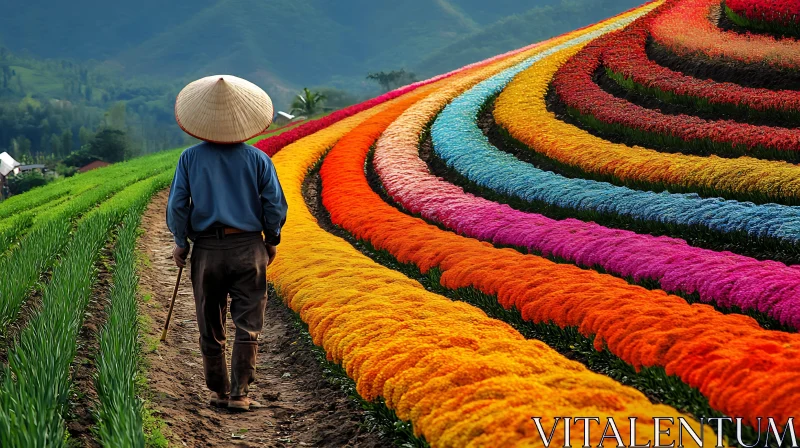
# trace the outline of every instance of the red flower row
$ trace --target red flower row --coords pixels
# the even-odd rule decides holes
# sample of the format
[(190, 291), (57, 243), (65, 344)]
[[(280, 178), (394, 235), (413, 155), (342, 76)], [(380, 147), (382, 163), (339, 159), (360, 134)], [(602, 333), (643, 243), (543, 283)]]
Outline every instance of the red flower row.
[(613, 45), (608, 46), (603, 54), (603, 63), (608, 69), (649, 90), (655, 90), (678, 97), (697, 99), (696, 104), (702, 107), (704, 102), (716, 106), (726, 106), (736, 108), (744, 107), (759, 112), (775, 112), (781, 115), (795, 115), (800, 113), (800, 92), (787, 90), (781, 91), (743, 87), (735, 83), (719, 82), (691, 77), (664, 67), (650, 60), (645, 50), (650, 25), (664, 9), (659, 9), (641, 21), (635, 22), (615, 37)]
[(697, 146), (701, 146), (714, 152), (732, 149), (748, 151), (753, 149), (773, 151), (775, 158), (796, 157), (798, 154), (785, 154), (784, 151), (800, 151), (800, 129), (791, 129), (776, 127), (751, 125), (728, 120), (711, 121), (688, 115), (670, 115), (636, 105), (624, 99), (618, 98), (600, 88), (593, 80), (593, 75), (601, 66), (601, 56), (607, 49), (628, 44), (622, 33), (613, 33), (592, 42), (561, 67), (554, 77), (553, 86), (557, 94), (568, 107), (578, 111), (583, 117), (592, 117), (603, 125), (609, 126), (652, 142), (676, 140)]
[(680, 56), (695, 56), (699, 55), (712, 59), (749, 64), (766, 64), (781, 69), (800, 69), (800, 41), (792, 39), (776, 39), (770, 36), (750, 33), (745, 35), (730, 31), (721, 30), (712, 19), (720, 15), (720, 0), (682, 0), (673, 3), (651, 23), (650, 31), (654, 41)]
[(772, 23), (783, 26), (796, 26), (800, 25), (800, 3), (796, 0), (726, 0), (725, 6), (738, 15), (747, 19), (759, 22), (765, 22)]

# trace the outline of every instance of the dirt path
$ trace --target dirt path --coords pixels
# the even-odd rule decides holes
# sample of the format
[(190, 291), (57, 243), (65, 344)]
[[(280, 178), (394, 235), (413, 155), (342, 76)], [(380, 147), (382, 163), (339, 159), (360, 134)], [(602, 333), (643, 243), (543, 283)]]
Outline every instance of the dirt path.
[[(293, 325), (291, 311), (275, 300), (271, 300), (267, 309), (265, 325), (259, 345), (257, 380), (251, 388), (251, 396), (264, 404), (267, 408), (244, 414), (236, 414), (213, 409), (207, 403), (210, 394), (205, 387), (190, 279), (184, 274), (167, 342), (145, 351), (150, 367), (148, 378), (153, 395), (152, 405), (168, 425), (171, 446), (295, 447), (300, 446), (329, 447), (369, 447), (392, 446), (390, 442), (374, 434), (365, 432), (361, 425), (363, 418), (355, 403), (324, 379), (321, 368)], [(144, 257), (139, 291), (146, 299), (141, 308), (153, 321), (147, 338), (158, 341), (168, 309), (177, 270), (168, 258), (171, 253), (172, 240), (164, 221), (168, 192), (162, 192), (155, 197), (143, 219), (144, 233), (137, 244)], [(229, 317), (229, 347), (232, 347), (232, 325)]]

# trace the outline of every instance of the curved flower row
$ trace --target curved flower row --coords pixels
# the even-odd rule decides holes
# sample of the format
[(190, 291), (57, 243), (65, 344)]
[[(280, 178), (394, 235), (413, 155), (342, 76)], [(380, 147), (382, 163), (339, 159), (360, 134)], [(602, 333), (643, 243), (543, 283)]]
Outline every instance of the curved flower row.
[[(375, 146), (373, 162), (387, 192), (407, 210), (467, 236), (505, 246), (525, 247), (547, 256), (558, 257), (588, 268), (598, 266), (607, 272), (637, 280), (657, 280), (665, 291), (698, 294), (702, 301), (715, 303), (721, 306), (756, 310), (766, 313), (782, 323), (800, 330), (800, 266), (787, 267), (784, 263), (761, 261), (728, 252), (718, 252), (689, 246), (684, 240), (640, 234), (570, 219), (557, 221), (538, 214), (521, 212), (510, 207), (465, 193), (462, 189), (431, 174), (418, 152), (418, 136), (432, 117), (458, 93), (460, 85), (442, 89), (412, 107), (386, 130)], [(465, 130), (472, 111), (471, 126), (476, 130), (475, 109), (461, 108), (455, 103), (443, 113), (447, 115), (439, 125), (452, 129)], [(444, 141), (463, 148), (465, 134), (452, 131)]]
[(716, 82), (712, 80), (695, 78), (669, 69), (650, 60), (646, 53), (649, 25), (667, 5), (676, 3), (672, 1), (644, 19), (633, 24), (618, 34), (610, 45), (603, 51), (603, 65), (616, 75), (625, 79), (669, 102), (680, 102), (702, 109), (720, 113), (739, 111), (746, 114), (757, 112), (770, 116), (793, 119), (797, 119), (800, 108), (800, 92), (789, 90), (776, 91), (767, 89), (743, 87), (732, 82)]
[[(616, 415), (620, 425), (627, 425), (629, 416), (641, 417), (636, 428), (644, 435), (653, 430), (653, 416), (675, 416), (677, 411), (665, 406), (651, 404), (645, 396), (562, 357), (541, 342), (526, 340), (509, 326), (487, 316), (475, 308), (428, 292), (418, 283), (371, 261), (343, 240), (323, 231), (305, 206), (300, 187), (309, 169), (334, 143), (361, 122), (389, 107), (404, 108), (420, 96), (407, 100), (402, 98), (363, 112), (290, 145), (273, 158), (292, 212), (286, 227), (282, 252), (267, 274), (284, 300), (308, 325), (315, 343), (323, 347), (331, 360), (341, 364), (356, 382), (359, 394), (368, 401), (382, 397), (401, 419), (412, 421), (416, 433), (425, 437), (433, 447), (490, 446), (529, 446), (541, 440), (530, 416), (571, 415)], [(581, 440), (583, 427), (572, 427), (572, 440)], [(562, 431), (556, 431), (554, 444), (564, 445)], [(705, 440), (716, 440), (706, 426)], [(554, 420), (545, 417), (543, 425), (550, 428)], [(619, 427), (624, 435), (630, 430)]]
[(472, 287), (496, 297), (505, 308), (516, 307), (524, 319), (536, 322), (551, 322), (561, 327), (577, 327), (584, 336), (595, 336), (595, 347), (604, 348), (635, 367), (659, 365), (708, 397), (711, 406), (728, 415), (742, 416), (748, 424), (755, 424), (755, 418), (767, 412), (783, 424), (799, 410), (800, 390), (796, 379), (797, 357), (800, 353), (800, 335), (763, 330), (749, 316), (723, 315), (707, 305), (689, 305), (681, 298), (631, 285), (620, 279), (507, 249), (497, 249), (487, 244), (442, 230), (401, 212), (383, 201), (369, 186), (363, 169), (369, 149), (393, 119), (392, 108), (364, 123), (337, 143), (325, 159), (320, 172), (323, 184), (323, 202), (333, 221), (359, 238), (369, 241), (378, 249), (388, 251), (402, 263), (414, 263), (423, 273), (436, 266), (442, 270), (441, 285), (453, 289)]
[(653, 22), (650, 30), (654, 41), (680, 56), (701, 55), (708, 58), (738, 62), (748, 64), (764, 64), (779, 68), (792, 69), (800, 69), (800, 41), (785, 39), (778, 40), (769, 36), (752, 34), (742, 35), (732, 31), (723, 31), (710, 20), (710, 14), (719, 14), (720, 0), (681, 0), (661, 15)]
[[(500, 94), (495, 105), (494, 116), (498, 124), (505, 128), (515, 138), (537, 152), (567, 165), (577, 167), (585, 172), (612, 177), (624, 183), (644, 183), (680, 187), (717, 196), (752, 199), (762, 203), (771, 201), (788, 204), (800, 204), (800, 166), (784, 162), (760, 160), (748, 157), (733, 159), (692, 156), (680, 154), (667, 154), (640, 147), (612, 143), (592, 135), (586, 131), (559, 120), (547, 109), (545, 98), (549, 83), (558, 69), (576, 50), (560, 51), (540, 61), (514, 79)], [(767, 234), (785, 232), (779, 228), (789, 224), (781, 218), (758, 231)], [(767, 211), (783, 214), (780, 207), (766, 204), (764, 209), (758, 209), (749, 204), (740, 205), (758, 215)], [(796, 239), (797, 229), (786, 235)], [(616, 200), (615, 206), (623, 205), (625, 200)], [(725, 213), (724, 220), (733, 219), (731, 214)], [(720, 219), (715, 214), (710, 220)]]
[[(800, 208), (774, 204), (759, 205), (715, 198), (702, 198), (695, 194), (677, 194), (640, 191), (591, 180), (568, 178), (537, 168), (493, 147), (475, 123), (479, 111), (486, 100), (501, 91), (515, 75), (533, 63), (537, 65), (550, 54), (564, 47), (556, 47), (540, 54), (530, 60), (481, 83), (448, 105), (434, 123), (432, 133), (435, 152), (448, 164), (470, 180), (486, 188), (527, 201), (538, 201), (573, 210), (593, 210), (598, 213), (620, 215), (642, 220), (689, 226), (702, 226), (718, 232), (744, 232), (755, 237), (774, 237), (795, 244), (800, 241)], [(512, 117), (520, 120), (519, 128), (525, 127), (525, 132), (556, 147), (566, 145), (572, 130), (586, 134), (579, 129), (556, 120), (548, 113), (544, 119), (538, 114), (534, 118)], [(547, 134), (551, 123), (565, 129), (565, 134)], [(589, 135), (595, 144), (611, 145), (606, 142)], [(537, 123), (537, 134), (532, 134), (529, 123)], [(576, 148), (567, 146), (565, 153)], [(592, 148), (586, 144), (578, 149)], [(502, 108), (498, 103), (497, 112)]]
[(616, 97), (602, 89), (593, 79), (594, 73), (602, 67), (601, 56), (606, 49), (620, 45), (616, 33), (593, 41), (566, 62), (555, 74), (552, 85), (558, 97), (578, 119), (599, 130), (622, 134), (641, 144), (660, 144), (675, 148), (680, 152), (700, 151), (732, 156), (754, 153), (767, 158), (795, 161), (800, 160), (800, 129), (753, 125), (729, 120), (707, 120), (691, 115), (671, 115), (636, 105), (625, 99)]
[(769, 31), (794, 35), (800, 34), (800, 3), (793, 0), (726, 0), (724, 4), (728, 15), (734, 22), (742, 26), (756, 30)]

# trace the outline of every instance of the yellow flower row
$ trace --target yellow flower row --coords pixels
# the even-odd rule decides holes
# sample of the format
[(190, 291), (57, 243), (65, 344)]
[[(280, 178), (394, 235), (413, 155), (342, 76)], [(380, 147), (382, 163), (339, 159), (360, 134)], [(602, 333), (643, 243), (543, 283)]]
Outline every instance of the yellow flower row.
[[(587, 370), (584, 366), (563, 357), (541, 342), (527, 340), (505, 323), (489, 318), (477, 308), (427, 292), (420, 284), (367, 258), (345, 241), (322, 230), (304, 204), (301, 187), (308, 170), (334, 143), (369, 118), (423, 95), (460, 77), (424, 89), (397, 99), (340, 122), (283, 149), (274, 158), (292, 213), (285, 231), (280, 255), (267, 274), (284, 300), (308, 325), (314, 342), (323, 347), (331, 360), (341, 364), (356, 382), (358, 392), (368, 401), (382, 396), (399, 417), (412, 422), (416, 431), (436, 447), (493, 446), (539, 446), (543, 444), (531, 417), (543, 416), (542, 424), (548, 434), (556, 416), (613, 416), (626, 442), (630, 431), (628, 416), (637, 417), (637, 440), (642, 443), (652, 438), (655, 417), (680, 416), (673, 408), (652, 404), (642, 393)], [(571, 426), (571, 440), (577, 444), (583, 442), (583, 425)], [(563, 429), (555, 431), (553, 444), (564, 446)], [(592, 438), (596, 445), (604, 428), (592, 426)], [(705, 440), (716, 440), (711, 431), (706, 427)]]
[(624, 182), (642, 182), (679, 186), (702, 192), (731, 197), (742, 195), (752, 198), (794, 204), (800, 199), (800, 167), (786, 162), (760, 160), (749, 157), (730, 159), (713, 156), (705, 157), (663, 153), (643, 147), (612, 143), (557, 119), (554, 114), (546, 110), (545, 96), (550, 82), (558, 68), (582, 47), (576, 46), (559, 52), (541, 61), (516, 77), (498, 97), (494, 111), (495, 120), (513, 136), (534, 150), (560, 162), (577, 167), (587, 172), (612, 176)]

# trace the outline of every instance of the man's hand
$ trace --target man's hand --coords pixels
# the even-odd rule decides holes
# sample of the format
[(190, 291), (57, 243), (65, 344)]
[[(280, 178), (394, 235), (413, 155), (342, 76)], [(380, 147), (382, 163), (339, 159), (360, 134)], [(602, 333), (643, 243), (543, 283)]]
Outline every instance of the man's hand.
[(189, 252), (189, 248), (182, 248), (176, 244), (174, 247), (172, 255), (174, 261), (177, 267), (182, 268), (186, 267), (186, 259)]
[(269, 244), (264, 243), (267, 251), (268, 257), (268, 266), (273, 262), (276, 257), (277, 253), (277, 247)]

